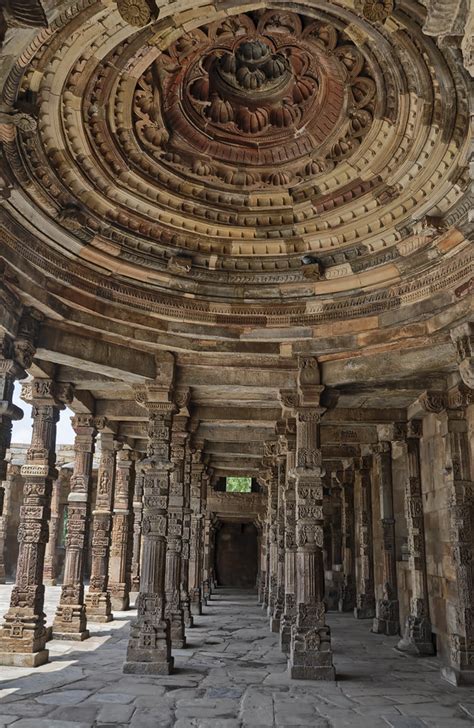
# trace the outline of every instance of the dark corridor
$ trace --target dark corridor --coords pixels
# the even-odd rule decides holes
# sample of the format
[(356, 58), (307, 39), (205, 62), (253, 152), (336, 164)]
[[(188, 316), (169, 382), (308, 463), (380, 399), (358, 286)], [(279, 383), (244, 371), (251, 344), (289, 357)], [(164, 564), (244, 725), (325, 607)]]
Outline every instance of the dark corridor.
[(256, 584), (258, 543), (257, 530), (252, 523), (223, 523), (216, 535), (216, 552), (215, 565), (217, 581), (220, 586), (242, 588), (254, 588)]

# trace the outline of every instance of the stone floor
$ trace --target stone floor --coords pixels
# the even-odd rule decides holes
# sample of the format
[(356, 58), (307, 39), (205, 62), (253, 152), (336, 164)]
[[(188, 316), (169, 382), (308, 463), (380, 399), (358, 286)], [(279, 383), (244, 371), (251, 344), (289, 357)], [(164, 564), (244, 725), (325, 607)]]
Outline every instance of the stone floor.
[[(16, 728), (89, 728), (95, 726), (146, 728), (275, 728), (306, 726), (317, 728), (374, 728), (378, 726), (398, 728), (463, 728), (474, 725), (474, 690), (467, 688), (454, 688), (439, 679), (439, 665), (436, 659), (417, 659), (399, 654), (392, 649), (397, 639), (370, 634), (368, 622), (357, 622), (349, 615), (331, 614), (329, 620), (333, 630), (334, 659), (338, 675), (337, 683), (310, 683), (289, 680), (286, 673), (286, 663), (278, 647), (277, 636), (268, 632), (268, 620), (256, 603), (255, 594), (221, 589), (217, 592), (189, 635), (189, 648), (175, 651), (176, 673), (168, 677), (139, 677), (121, 674), (131, 612), (117, 614), (115, 621), (106, 625), (92, 625), (92, 637), (84, 643), (53, 641), (49, 643), (51, 663), (36, 669), (0, 667), (0, 726), (12, 725)], [(50, 622), (59, 593), (59, 588), (47, 588), (47, 611)], [(1, 586), (0, 591), (0, 609), (5, 612), (11, 587)]]

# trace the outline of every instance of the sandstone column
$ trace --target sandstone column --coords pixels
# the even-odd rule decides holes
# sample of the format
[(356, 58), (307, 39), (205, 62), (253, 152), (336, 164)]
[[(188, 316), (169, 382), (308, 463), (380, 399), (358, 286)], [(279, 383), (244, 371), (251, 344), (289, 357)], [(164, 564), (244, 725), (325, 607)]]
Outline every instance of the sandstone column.
[(320, 419), (325, 410), (320, 405), (320, 397), (324, 388), (320, 381), (319, 366), (316, 358), (299, 358), (298, 394), (296, 412), (296, 538), (297, 542), (296, 565), (297, 570), (296, 621), (292, 634), (289, 664), (290, 677), (301, 679), (315, 679), (332, 680), (336, 678), (332, 660), (330, 629), (325, 622), (323, 550), (323, 513), (322, 456), (320, 446)]
[(390, 434), (385, 427), (380, 427), (379, 432), (380, 443), (374, 448), (375, 454), (375, 464), (377, 469), (380, 493), (380, 515), (383, 535), (382, 544), (383, 592), (383, 597), (376, 600), (376, 616), (373, 622), (372, 631), (376, 633), (383, 633), (389, 635), (398, 635), (400, 630), (399, 615), (399, 605), (397, 593), (397, 582), (395, 540), (395, 523), (393, 507), (392, 456), (390, 440), (382, 438), (391, 434), (393, 440), (393, 427)]
[(60, 472), (58, 476), (53, 483), (52, 489), (51, 512), (49, 526), (49, 539), (46, 545), (44, 565), (43, 575), (45, 585), (56, 585), (57, 556), (56, 553), (58, 537), (59, 521), (59, 511), (61, 490), (62, 478)]
[[(266, 451), (266, 455), (263, 460), (264, 464), (268, 469), (267, 485), (268, 491), (267, 515), (268, 521), (268, 544), (269, 558), (268, 597), (268, 602), (267, 615), (271, 618), (274, 612), (277, 598), (278, 574), (278, 469), (275, 463), (274, 456), (274, 451), (275, 443), (270, 442), (265, 445)], [(272, 629), (272, 624), (270, 620), (270, 629)]]
[(188, 435), (186, 439), (186, 445), (184, 467), (184, 498), (183, 521), (182, 548), (181, 589), (181, 602), (183, 610), (185, 626), (189, 628), (193, 626), (193, 619), (191, 611), (191, 600), (189, 588), (189, 572), (191, 540), (191, 476), (192, 454), (190, 444), (190, 436)]
[(88, 531), (91, 505), (92, 465), (97, 426), (94, 416), (82, 413), (72, 418), (72, 425), (76, 434), (74, 447), (75, 451), (74, 469), (71, 478), (71, 489), (68, 499), (68, 524), (64, 572), (64, 576), (60, 600), (53, 623), (53, 638), (58, 639), (84, 640), (89, 636), (84, 599), (84, 581), (85, 551), (88, 540)]
[(27, 460), (20, 471), (25, 480), (23, 504), (21, 508), (18, 538), (20, 546), (17, 567), (16, 583), (11, 594), (10, 604), (0, 636), (0, 664), (35, 667), (48, 661), (48, 652), (45, 648), (47, 632), (45, 628), (43, 572), (45, 549), (48, 538), (48, 528), (53, 480), (58, 477), (55, 468), (56, 425), (64, 402), (71, 400), (71, 388), (56, 383), (48, 379), (35, 379), (22, 387), (22, 397), (32, 404), (33, 426), (31, 444), (27, 454)]
[(87, 617), (94, 622), (107, 622), (113, 619), (110, 596), (108, 589), (108, 576), (112, 518), (112, 507), (115, 477), (116, 445), (113, 434), (102, 430), (100, 435), (101, 453), (97, 484), (97, 493), (95, 505), (92, 515), (92, 546), (91, 573), (89, 589), (85, 599)]
[(206, 513), (204, 518), (203, 541), (202, 547), (203, 559), (203, 565), (202, 572), (203, 576), (202, 589), (202, 598), (204, 605), (211, 598), (211, 568), (212, 548), (211, 541), (213, 537), (212, 530), (213, 530), (212, 519), (212, 514)]
[(259, 554), (259, 573), (258, 596), (258, 603), (264, 608), (266, 608), (267, 594), (266, 582), (268, 577), (267, 570), (267, 563), (268, 559), (267, 550), (267, 524), (266, 520), (262, 520), (261, 525), (260, 547)]
[(112, 610), (123, 611), (129, 609), (129, 599), (131, 583), (131, 571), (132, 527), (132, 509), (135, 469), (134, 465), (135, 453), (130, 450), (123, 449), (117, 453), (111, 540), (109, 566), (108, 587), (110, 594)]
[(420, 655), (434, 655), (429, 608), (425, 545), (425, 536), (420, 463), (419, 440), (422, 435), (422, 421), (414, 419), (407, 423), (407, 437), (404, 445), (407, 468), (405, 489), (404, 508), (408, 532), (409, 565), (412, 585), (412, 596), (410, 602), (410, 611), (406, 619), (403, 636), (396, 647), (400, 650)]
[(373, 619), (375, 614), (374, 574), (373, 565), (372, 520), (371, 485), (371, 456), (365, 456), (355, 461), (355, 483), (354, 504), (358, 543), (358, 556), (356, 562), (356, 606), (354, 610), (354, 616), (359, 619)]
[(198, 615), (202, 614), (202, 593), (201, 589), (202, 577), (202, 556), (201, 552), (203, 515), (202, 510), (202, 496), (204, 464), (202, 462), (202, 454), (201, 449), (197, 448), (192, 450), (191, 463), (190, 503), (191, 511), (191, 526), (189, 568), (189, 589), (191, 604), (191, 610), (193, 614)]
[[(184, 612), (181, 600), (182, 570), (182, 554), (184, 519), (184, 475), (186, 440), (188, 436), (186, 429), (188, 413), (186, 407), (189, 392), (181, 402), (180, 410), (173, 418), (173, 423), (171, 443), (171, 459), (173, 466), (170, 478), (170, 486), (168, 510), (168, 520), (165, 585), (165, 617), (170, 621), (170, 634), (173, 647), (182, 648), (186, 646)], [(174, 401), (182, 399), (177, 396)]]
[(450, 528), (453, 562), (456, 576), (457, 596), (456, 623), (450, 635), (451, 648), (450, 655), (450, 664), (442, 669), (442, 676), (453, 684), (474, 684), (474, 543), (473, 539), (474, 527), (474, 484), (472, 480), (472, 465), (470, 461), (468, 426), (466, 416), (466, 407), (474, 403), (474, 391), (462, 383), (448, 393), (444, 434), (447, 460), (445, 474), (448, 491), (448, 509), (450, 516)]
[(343, 581), (340, 600), (338, 607), (340, 612), (352, 612), (355, 607), (356, 596), (355, 579), (355, 552), (354, 503), (354, 472), (351, 466), (343, 469), (342, 490), (342, 506), (341, 515), (343, 574)]
[(282, 651), (289, 652), (291, 643), (291, 633), (296, 620), (296, 504), (295, 481), (295, 435), (287, 433), (286, 480), (284, 494), (284, 517), (285, 579), (284, 610), (281, 622), (280, 633), (280, 643)]
[(142, 532), (142, 556), (140, 570), (140, 590), (137, 600), (137, 619), (132, 623), (124, 672), (139, 674), (169, 674), (173, 667), (169, 623), (164, 617), (166, 549), (167, 517), (171, 464), (170, 453), (172, 415), (175, 409), (170, 393), (174, 377), (174, 360), (172, 354), (164, 353), (157, 361), (157, 379), (155, 383), (137, 388), (137, 401), (147, 409), (149, 421), (147, 457), (140, 462), (144, 475), (144, 486)]
[(133, 499), (133, 534), (132, 557), (131, 582), (131, 590), (138, 593), (140, 582), (140, 563), (142, 536), (142, 521), (143, 499), (143, 487), (144, 477), (141, 468), (140, 463), (137, 463), (135, 470), (135, 479)]

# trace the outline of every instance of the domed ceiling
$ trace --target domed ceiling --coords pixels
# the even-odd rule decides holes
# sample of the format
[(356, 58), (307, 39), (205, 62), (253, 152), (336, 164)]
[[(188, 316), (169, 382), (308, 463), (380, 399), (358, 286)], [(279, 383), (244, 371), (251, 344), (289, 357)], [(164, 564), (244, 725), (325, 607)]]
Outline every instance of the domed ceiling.
[(357, 2), (355, 9), (347, 3), (291, 2), (291, 13), (280, 3), (219, 3), (202, 7), (172, 2), (160, 8), (155, 20), (144, 2), (99, 2), (80, 0), (56, 15), (49, 28), (32, 31), (13, 61), (3, 88), (4, 104), (16, 112), (1, 125), (4, 151), (14, 187), (4, 205), (11, 219), (10, 257), (29, 261), (31, 277), (60, 299), (73, 298), (72, 289), (82, 292), (81, 306), (113, 301), (170, 319), (234, 325), (282, 326), (371, 314), (424, 298), (440, 285), (459, 283), (469, 265), (469, 247), (461, 225), (467, 214), (469, 128), (467, 77), (452, 48), (441, 48), (421, 30), (425, 8), (412, 2)]

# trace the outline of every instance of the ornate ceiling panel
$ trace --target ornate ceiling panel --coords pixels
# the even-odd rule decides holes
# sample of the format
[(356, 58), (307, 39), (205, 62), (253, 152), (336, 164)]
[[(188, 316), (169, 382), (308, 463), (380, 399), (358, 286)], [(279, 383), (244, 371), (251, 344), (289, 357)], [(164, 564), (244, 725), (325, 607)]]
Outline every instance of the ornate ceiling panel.
[(65, 299), (72, 288), (82, 292), (85, 309), (91, 296), (173, 319), (230, 325), (283, 327), (381, 312), (425, 298), (446, 286), (457, 287), (469, 276), (470, 260), (464, 225), (469, 207), (469, 124), (467, 77), (452, 48), (440, 48), (422, 30), (425, 9), (413, 3), (357, 3), (354, 11), (345, 2), (291, 2), (291, 13), (280, 3), (220, 3), (202, 6), (172, 2), (142, 16), (139, 3), (116, 3), (83, 0), (58, 13), (47, 28), (30, 32), (4, 81), (3, 100), (10, 112), (0, 117), (0, 132), (8, 168), (4, 207), (10, 220), (4, 246), (47, 276), (50, 291)]

